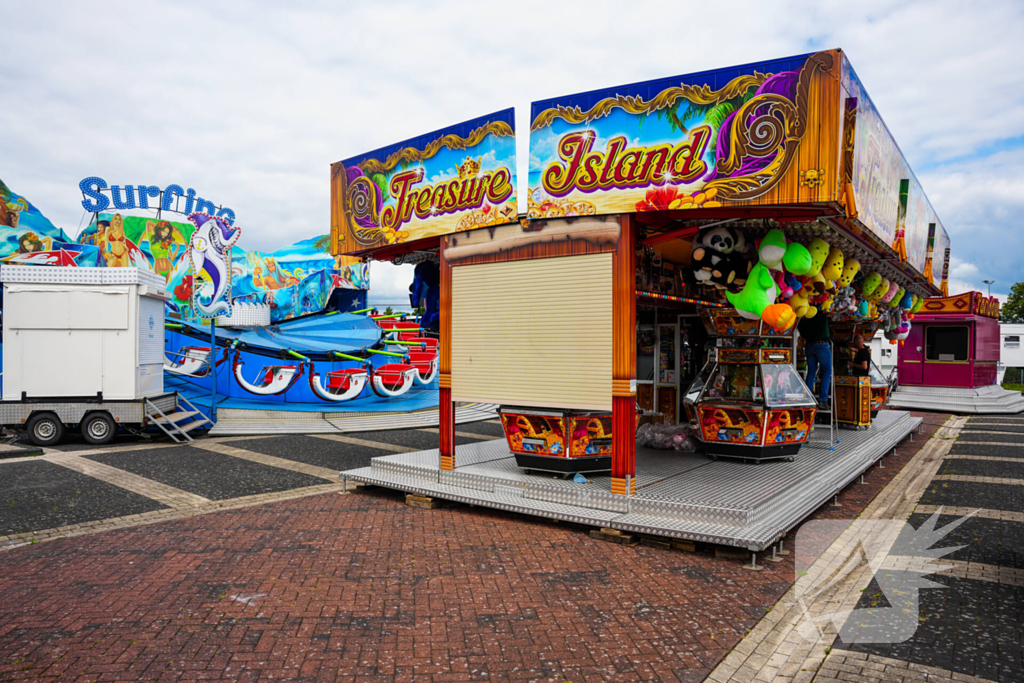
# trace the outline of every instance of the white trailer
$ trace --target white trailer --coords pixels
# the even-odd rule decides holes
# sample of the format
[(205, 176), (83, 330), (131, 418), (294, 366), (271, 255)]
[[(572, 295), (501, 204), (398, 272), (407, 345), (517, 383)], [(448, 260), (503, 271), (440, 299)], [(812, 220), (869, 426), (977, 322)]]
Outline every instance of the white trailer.
[(997, 385), (1003, 383), (1007, 368), (1024, 368), (1024, 347), (1021, 342), (1024, 337), (1024, 324), (1014, 323), (1000, 323), (1000, 359), (998, 367)]
[[(84, 438), (91, 443), (102, 444), (113, 438), (118, 425), (143, 427), (152, 422), (174, 437), (177, 431), (190, 440), (179, 424), (184, 418), (195, 418), (199, 411), (179, 411), (179, 396), (163, 391), (164, 302), (167, 297), (163, 278), (154, 273), (134, 268), (92, 268), (3, 265), (0, 269), (0, 280), (3, 284), (3, 368), (0, 425), (26, 428), (34, 444), (45, 446), (59, 443), (66, 427), (80, 427)], [(202, 425), (189, 423), (192, 430)]]

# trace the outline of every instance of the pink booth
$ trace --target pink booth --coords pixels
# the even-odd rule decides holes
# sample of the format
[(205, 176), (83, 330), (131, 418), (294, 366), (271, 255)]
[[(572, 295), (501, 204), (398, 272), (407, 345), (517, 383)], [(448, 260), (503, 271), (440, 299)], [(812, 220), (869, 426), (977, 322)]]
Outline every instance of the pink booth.
[(925, 301), (919, 313), (913, 316), (911, 332), (898, 349), (898, 364), (899, 382), (901, 386), (916, 386), (976, 388), (995, 384), (1000, 353), (999, 316), (999, 302), (994, 297), (988, 298), (977, 291), (953, 296), (930, 298)]

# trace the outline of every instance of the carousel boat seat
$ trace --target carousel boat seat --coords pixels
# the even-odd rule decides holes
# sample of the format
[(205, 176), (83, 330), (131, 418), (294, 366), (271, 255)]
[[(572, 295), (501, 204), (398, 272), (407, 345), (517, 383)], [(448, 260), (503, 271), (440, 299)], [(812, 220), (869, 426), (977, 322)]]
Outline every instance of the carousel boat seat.
[(364, 379), (368, 372), (362, 368), (347, 368), (327, 373), (328, 385), (328, 390), (339, 390), (343, 391), (349, 389), (354, 379), (360, 378)]
[(426, 384), (432, 381), (437, 373), (439, 365), (438, 353), (435, 351), (411, 351), (407, 354), (410, 360), (410, 364), (416, 368), (417, 372), (417, 379), (421, 384)]
[(372, 385), (374, 392), (383, 397), (392, 397), (401, 395), (407, 392), (412, 386), (419, 374), (419, 370), (415, 365), (403, 363), (392, 363), (373, 368)]

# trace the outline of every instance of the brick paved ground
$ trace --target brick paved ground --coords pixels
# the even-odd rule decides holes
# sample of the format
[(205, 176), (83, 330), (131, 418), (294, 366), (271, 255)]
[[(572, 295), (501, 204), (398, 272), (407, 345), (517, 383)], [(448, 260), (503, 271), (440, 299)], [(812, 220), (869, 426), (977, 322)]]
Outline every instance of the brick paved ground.
[[(691, 553), (642, 546), (631, 548), (590, 539), (582, 529), (462, 505), (427, 511), (405, 507), (399, 494), (375, 489), (348, 495), (324, 494), (20, 547), (0, 555), (0, 680), (305, 680), (412, 681), (493, 681), (701, 680), (775, 603), (793, 581), (792, 557), (757, 572), (743, 570), (741, 561), (715, 557), (710, 547)], [(908, 443), (839, 497), (840, 507), (823, 507), (814, 518), (851, 518), (869, 502), (945, 418), (926, 414), (925, 434)], [(261, 444), (233, 438), (220, 453), (248, 447), (253, 458), (304, 459), (272, 438)], [(312, 468), (355, 456), (309, 449)], [(460, 432), (487, 434), (494, 427), (459, 425)], [(418, 443), (420, 436), (387, 438), (388, 444)], [(321, 439), (332, 448), (362, 448), (354, 444)]]

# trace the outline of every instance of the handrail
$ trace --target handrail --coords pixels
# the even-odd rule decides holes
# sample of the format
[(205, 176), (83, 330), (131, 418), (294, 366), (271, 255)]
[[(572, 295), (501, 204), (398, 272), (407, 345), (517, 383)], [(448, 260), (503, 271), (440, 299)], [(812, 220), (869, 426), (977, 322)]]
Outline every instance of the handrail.
[(366, 364), (370, 363), (369, 359), (365, 359), (361, 358), (351, 355), (335, 351), (330, 352), (336, 356), (340, 358)]
[(401, 358), (406, 358), (405, 354), (383, 351), (372, 349), (366, 349), (367, 352), (382, 355)]

